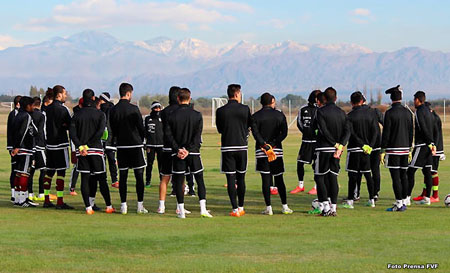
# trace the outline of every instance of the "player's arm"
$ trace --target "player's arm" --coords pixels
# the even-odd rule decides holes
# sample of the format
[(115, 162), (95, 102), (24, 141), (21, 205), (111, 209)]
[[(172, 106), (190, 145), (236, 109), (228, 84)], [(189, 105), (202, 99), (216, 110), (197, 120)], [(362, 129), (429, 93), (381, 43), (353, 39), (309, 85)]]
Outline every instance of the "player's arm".
[(142, 116), (140, 112), (138, 107), (135, 108), (136, 110), (135, 114), (136, 118), (136, 126), (142, 141), (143, 143), (145, 136), (145, 130), (143, 121)]
[[(391, 126), (391, 122), (390, 117), (388, 111), (385, 115), (384, 120), (384, 124), (383, 128), (382, 137), (381, 148), (386, 150), (388, 143), (390, 143)], [(412, 139), (410, 142), (412, 143)], [(412, 129), (412, 126), (411, 127)]]
[[(322, 111), (318, 110), (317, 113), (316, 121), (317, 125), (317, 128), (321, 134), (329, 143), (333, 144), (337, 143), (336, 139), (333, 138), (331, 134), (328, 130), (327, 128), (325, 119), (324, 119)], [(342, 144), (341, 142), (340, 144)]]
[(223, 132), (223, 123), (222, 119), (223, 119), (221, 114), (219, 110), (220, 108), (216, 110), (216, 126), (217, 130), (221, 135)]
[(172, 119), (173, 118), (169, 117), (166, 122), (166, 126), (164, 128), (164, 133), (168, 140), (173, 152), (178, 153), (178, 151), (180, 148), (174, 137), (172, 127)]
[(433, 131), (433, 120), (429, 117), (431, 117), (431, 114), (427, 112), (429, 111), (423, 107), (416, 113), (416, 117), (418, 120), (418, 122), (422, 132), (425, 142), (427, 146), (433, 144), (434, 146)]
[(297, 116), (297, 127), (300, 131), (301, 132), (303, 133), (303, 121), (301, 113), (301, 109), (300, 109)]
[(262, 147), (263, 146), (267, 143), (266, 142), (263, 138), (259, 131), (257, 122), (253, 117), (250, 112), (250, 110), (251, 109), (247, 108), (248, 112), (247, 115), (247, 119), (248, 123), (246, 127), (251, 128), (252, 134), (258, 146)]
[(19, 148), (21, 145), (24, 139), (28, 129), (29, 125), (29, 120), (27, 119), (23, 119), (20, 124), (17, 124), (17, 127), (14, 129), (17, 130), (17, 136), (19, 137), (15, 137), (13, 140), (13, 148)]
[(409, 128), (408, 132), (409, 138), (409, 147), (412, 147), (413, 143), (414, 131), (414, 127), (413, 114), (408, 114), (408, 122)]
[(106, 119), (105, 114), (102, 113), (102, 115), (99, 115), (99, 123), (98, 121), (97, 127), (94, 133), (90, 139), (89, 142), (93, 142), (97, 141), (103, 137), (106, 126)]
[(349, 120), (346, 114), (343, 111), (343, 122), (344, 130), (341, 139), (339, 140), (339, 144), (343, 145), (343, 146), (347, 145), (348, 142), (351, 134), (351, 128), (350, 130), (351, 125)]
[(77, 133), (76, 124), (77, 123), (76, 118), (74, 118), (71, 123), (69, 127), (69, 136), (75, 147), (76, 148), (80, 147), (82, 145), (79, 138), (78, 137)]
[(194, 131), (195, 131), (195, 133), (191, 142), (186, 148), (186, 150), (190, 152), (194, 150), (200, 150), (202, 139), (203, 121), (202, 114), (200, 113), (198, 113), (198, 117), (197, 126)]
[(12, 135), (13, 131), (13, 123), (14, 113), (13, 111), (8, 115), (7, 126), (7, 149), (10, 150), (13, 148), (13, 139)]
[(285, 115), (283, 113), (282, 115), (282, 119), (280, 125), (280, 132), (275, 140), (275, 143), (280, 143), (287, 137), (288, 133), (288, 127)]
[(66, 130), (68, 130), (72, 119), (71, 115), (69, 111), (66, 107), (63, 107), (63, 111), (61, 111), (61, 115), (62, 127)]

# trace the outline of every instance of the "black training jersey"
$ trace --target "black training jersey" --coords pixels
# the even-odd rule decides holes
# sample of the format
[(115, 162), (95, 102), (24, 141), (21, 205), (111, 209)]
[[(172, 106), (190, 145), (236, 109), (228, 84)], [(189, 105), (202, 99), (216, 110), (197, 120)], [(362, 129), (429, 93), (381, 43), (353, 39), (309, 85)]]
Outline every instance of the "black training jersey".
[(304, 106), (299, 110), (297, 118), (297, 125), (298, 129), (302, 132), (302, 142), (316, 143), (316, 135), (315, 130), (313, 125), (314, 123), (314, 119), (316, 116), (316, 112), (318, 108), (313, 104), (309, 104), (305, 106)]
[(19, 112), (19, 108), (15, 108), (9, 113), (7, 121), (7, 150), (12, 150), (13, 146), (13, 123), (14, 119), (18, 113)]
[(137, 106), (132, 104), (126, 99), (121, 99), (116, 105), (111, 108), (110, 113), (110, 124), (113, 135), (114, 140), (113, 141), (118, 148), (126, 148), (143, 147), (144, 134), (145, 134), (142, 116)]
[(45, 150), (46, 145), (45, 134), (45, 122), (46, 117), (45, 116), (39, 109), (35, 109), (30, 115), (31, 115), (33, 122), (37, 129), (37, 132), (35, 136), (35, 146), (36, 150)]
[(105, 114), (101, 111), (95, 108), (95, 106), (91, 104), (85, 105), (78, 111), (73, 116), (69, 131), (70, 137), (76, 148), (77, 153), (80, 151), (78, 150), (81, 145), (86, 145), (89, 147), (88, 154), (95, 153), (102, 153), (103, 149), (102, 145), (101, 138), (105, 129), (106, 123), (106, 119)]
[(436, 154), (439, 155), (444, 153), (443, 137), (442, 128), (442, 123), (441, 119), (437, 113), (435, 112), (437, 111), (432, 111), (433, 118), (434, 132), (433, 134), (434, 138), (434, 143), (436, 146)]
[(355, 106), (352, 110), (348, 115), (348, 121), (350, 122), (351, 134), (349, 141), (347, 151), (363, 152), (362, 148), (364, 145), (368, 145), (373, 148), (375, 146), (377, 139), (377, 132), (379, 129), (377, 118), (371, 113), (375, 113), (372, 108), (361, 106)]
[(21, 109), (18, 112), (18, 113), (14, 119), (12, 129), (13, 127), (13, 149), (19, 148), (18, 155), (32, 155), (34, 151), (35, 147), (35, 136), (37, 132), (37, 129), (33, 122), (32, 118), (29, 113)]
[(341, 144), (345, 146), (349, 140), (350, 134), (350, 125), (345, 112), (334, 103), (330, 102), (325, 105), (317, 110), (316, 121), (316, 125), (318, 130), (317, 141), (317, 146), (316, 151), (327, 152), (333, 152), (336, 150), (335, 146), (337, 143)]
[(46, 147), (48, 150), (52, 150), (64, 148), (69, 146), (69, 142), (67, 132), (70, 125), (71, 120), (71, 116), (68, 108), (60, 101), (54, 99), (53, 103), (48, 106), (45, 111), (46, 119), (46, 132), (47, 142)]
[(203, 121), (201, 113), (193, 109), (187, 104), (179, 105), (177, 110), (173, 111), (166, 121), (165, 134), (166, 135), (173, 153), (178, 153), (178, 149), (185, 148), (192, 155), (196, 155), (200, 154), (200, 148), (202, 140), (201, 136), (203, 128)]
[(362, 105), (363, 108), (369, 108), (371, 111), (371, 113), (377, 121), (377, 129), (376, 131), (377, 139), (374, 146), (370, 146), (375, 150), (380, 150), (381, 144), (382, 132), (380, 126), (380, 125), (383, 126), (384, 124), (384, 118), (383, 114), (378, 108), (374, 108), (367, 105)]
[(216, 126), (218, 131), (221, 135), (221, 152), (242, 151), (246, 151), (248, 148), (248, 143), (249, 129), (251, 128), (254, 134), (257, 139), (257, 143), (265, 143), (260, 138), (259, 134), (255, 125), (248, 106), (239, 103), (235, 100), (229, 100), (227, 104), (217, 109), (216, 114)]
[(434, 139), (433, 135), (434, 127), (434, 119), (430, 109), (425, 103), (416, 108), (415, 119), (415, 146), (420, 146), (434, 144)]
[(146, 142), (146, 147), (152, 147), (154, 148), (159, 147), (163, 147), (163, 142), (164, 134), (162, 121), (160, 113), (162, 112), (158, 111), (152, 111), (149, 115), (145, 117), (144, 122)]
[(163, 127), (163, 134), (164, 132), (163, 141), (163, 150), (169, 152), (171, 152), (172, 151), (171, 144), (168, 138), (165, 134), (165, 127), (167, 123), (168, 118), (171, 114), (173, 112), (179, 108), (179, 105), (177, 104), (170, 104), (170, 105), (163, 109), (160, 114)]
[[(252, 116), (259, 133), (264, 142), (259, 144), (256, 140), (256, 149), (259, 149), (264, 143), (270, 144), (274, 148), (282, 149), (282, 141), (287, 137), (288, 131), (287, 121), (285, 115), (281, 111), (274, 109), (270, 106), (266, 106), (259, 110)], [(255, 136), (255, 141), (257, 138)]]
[(384, 125), (383, 129), (382, 138), (381, 148), (386, 150), (386, 154), (399, 155), (408, 155), (409, 152), (412, 145), (413, 137), (413, 115), (411, 111), (400, 103), (398, 102), (392, 104), (391, 108), (386, 111), (384, 118)]

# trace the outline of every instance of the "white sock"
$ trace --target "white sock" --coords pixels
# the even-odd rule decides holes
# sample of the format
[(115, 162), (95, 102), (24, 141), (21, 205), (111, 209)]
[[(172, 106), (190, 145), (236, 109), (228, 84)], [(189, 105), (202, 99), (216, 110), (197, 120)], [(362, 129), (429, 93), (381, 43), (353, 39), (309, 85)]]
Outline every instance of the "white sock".
[(44, 194), (40, 194), (39, 193), (38, 198), (44, 198), (46, 196)]
[(19, 191), (15, 191), (14, 194), (15, 202), (18, 203), (19, 203), (20, 197), (20, 192)]
[(128, 203), (125, 202), (121, 203), (121, 208), (125, 208), (123, 207), (127, 208), (127, 204)]
[(266, 206), (266, 211), (272, 211), (272, 206), (270, 205), (268, 206)]
[(159, 208), (165, 208), (165, 200), (159, 200)]
[(113, 208), (111, 204), (110, 206), (107, 206), (107, 209), (112, 209)]
[(244, 209), (244, 207), (238, 207), (239, 212), (240, 211), (243, 211)]
[(22, 191), (20, 191), (19, 194), (19, 204), (23, 203), (24, 202), (25, 202), (26, 197), (26, 193)]
[(430, 198), (428, 197), (424, 197), (424, 201), (428, 203), (430, 202)]
[(375, 205), (375, 203), (374, 199), (370, 199), (369, 201), (371, 205)]
[(406, 199), (402, 199), (402, 205), (407, 205), (407, 197)]
[(304, 186), (304, 181), (299, 181), (298, 187), (299, 186), (301, 188), (305, 187)]
[(233, 209), (234, 214), (235, 213), (239, 211), (238, 209)]
[(11, 197), (15, 197), (15, 190), (13, 187), (11, 190)]
[(336, 204), (331, 204), (331, 210), (332, 212), (336, 212)]
[(206, 206), (206, 201), (207, 200), (203, 199), (199, 201), (200, 205), (200, 209), (201, 213), (205, 212), (207, 211)]
[(178, 204), (177, 204), (179, 212), (179, 213), (183, 213), (184, 215), (184, 203), (180, 203)]
[(138, 210), (143, 209), (143, 201), (139, 202), (137, 202), (137, 204)]
[(282, 204), (282, 208), (285, 210), (289, 208), (287, 204)]
[(88, 206), (90, 207), (86, 207), (86, 211), (91, 210), (92, 210), (92, 206)]
[(347, 200), (347, 204), (353, 206), (354, 201), (352, 200)]
[(403, 206), (403, 200), (396, 200), (396, 205), (399, 209), (400, 208)]
[(93, 207), (95, 203), (95, 197), (89, 197), (89, 201), (90, 207)]
[(33, 193), (29, 193), (28, 196), (29, 199), (32, 200), (34, 196), (34, 194)]

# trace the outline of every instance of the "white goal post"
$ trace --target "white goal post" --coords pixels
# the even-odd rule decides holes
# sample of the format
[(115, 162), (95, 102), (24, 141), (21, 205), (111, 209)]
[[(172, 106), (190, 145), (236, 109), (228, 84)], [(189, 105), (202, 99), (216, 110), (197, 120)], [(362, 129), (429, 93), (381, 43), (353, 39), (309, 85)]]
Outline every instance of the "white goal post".
[(212, 118), (211, 122), (212, 126), (212, 127), (216, 127), (215, 121), (216, 119), (215, 113), (216, 115), (216, 110), (224, 105), (228, 102), (228, 99), (224, 98), (212, 98), (212, 106), (211, 110), (212, 116), (211, 114)]

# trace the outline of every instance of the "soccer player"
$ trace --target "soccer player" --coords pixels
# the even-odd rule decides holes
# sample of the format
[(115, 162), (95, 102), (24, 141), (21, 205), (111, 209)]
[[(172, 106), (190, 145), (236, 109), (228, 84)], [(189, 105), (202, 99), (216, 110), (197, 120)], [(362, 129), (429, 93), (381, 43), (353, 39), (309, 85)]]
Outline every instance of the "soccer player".
[[(247, 157), (249, 128), (251, 128), (255, 136), (259, 138), (259, 134), (255, 125), (248, 106), (241, 104), (241, 86), (237, 84), (232, 84), (227, 87), (228, 103), (216, 110), (216, 124), (218, 132), (221, 134), (221, 172), (225, 173), (227, 181), (227, 189), (231, 204), (233, 209), (229, 216), (238, 217), (245, 215), (244, 205), (245, 193), (245, 174), (247, 170)], [(258, 140), (259, 143), (264, 143), (264, 140)], [(238, 203), (236, 197), (238, 198)]]
[[(71, 162), (73, 165), (70, 178), (70, 195), (72, 196), (76, 196), (77, 194), (75, 190), (76, 184), (79, 176), (79, 172), (77, 170), (77, 161), (76, 152), (77, 148), (76, 147), (73, 143), (73, 141), (71, 141)], [(83, 102), (83, 98), (80, 98), (77, 105), (73, 107), (73, 115), (79, 111), (82, 107)]]
[(99, 97), (101, 102), (100, 109), (106, 116), (106, 121), (108, 133), (108, 137), (104, 142), (103, 140), (105, 154), (108, 162), (108, 166), (111, 178), (111, 186), (115, 188), (119, 188), (119, 183), (117, 179), (116, 152), (117, 148), (113, 146), (112, 141), (113, 138), (110, 123), (110, 109), (115, 105), (111, 101), (111, 95), (107, 92), (103, 92)]
[(206, 190), (203, 177), (203, 167), (200, 155), (201, 137), (203, 126), (203, 121), (201, 113), (192, 109), (189, 105), (191, 98), (190, 90), (186, 88), (181, 88), (178, 93), (178, 98), (179, 108), (168, 117), (165, 129), (165, 133), (172, 149), (174, 155), (173, 159), (172, 178), (176, 192), (177, 202), (177, 214), (178, 218), (185, 218), (184, 199), (184, 177), (187, 171), (193, 175), (197, 184), (200, 206), (200, 211), (201, 217), (211, 218), (212, 216), (206, 208)]
[[(164, 135), (163, 140), (163, 151), (161, 154), (161, 165), (160, 174), (161, 178), (159, 188), (159, 205), (157, 213), (161, 214), (165, 214), (165, 202), (167, 190), (167, 186), (169, 182), (172, 175), (172, 150), (168, 136)], [(167, 123), (168, 117), (179, 107), (177, 98), (180, 88), (176, 86), (172, 86), (169, 91), (169, 106), (168, 106), (162, 110), (160, 115), (163, 126), (165, 132), (165, 127)], [(175, 189), (173, 189), (173, 193), (175, 193)]]
[(149, 212), (143, 207), (144, 191), (144, 184), (143, 175), (146, 164), (143, 147), (144, 133), (143, 119), (138, 107), (130, 103), (132, 96), (133, 88), (131, 84), (127, 83), (122, 83), (119, 88), (120, 100), (110, 111), (110, 124), (113, 136), (116, 141), (118, 166), (119, 170), (119, 190), (121, 202), (121, 214), (127, 214), (127, 186), (128, 170), (133, 168), (136, 181), (136, 190), (138, 202), (137, 205), (137, 214), (144, 214)]
[[(315, 131), (313, 127), (313, 121), (315, 117), (317, 109), (317, 94), (322, 92), (319, 90), (315, 90), (310, 93), (308, 100), (308, 105), (304, 106), (299, 110), (297, 118), (297, 125), (298, 129), (302, 132), (302, 143), (298, 154), (297, 161), (297, 168), (298, 186), (289, 193), (294, 194), (304, 191), (304, 165), (306, 164), (311, 165), (313, 162), (316, 143), (316, 135)], [(316, 187), (315, 185), (307, 194), (317, 194)]]
[(14, 119), (18, 113), (19, 112), (20, 104), (20, 100), (23, 96), (16, 96), (14, 99), (14, 109), (9, 113), (7, 121), (7, 149), (9, 152), (11, 156), (11, 171), (10, 176), (11, 198), (11, 203), (15, 204), (15, 175), (16, 177), (14, 170), (16, 162), (15, 158), (11, 155), (11, 152), (13, 148), (13, 140), (14, 142), (13, 136), (14, 132), (13, 131), (13, 123)]
[[(266, 205), (266, 209), (262, 213), (266, 215), (273, 215), (271, 203), (270, 185), (272, 184), (272, 179), (274, 179), (281, 201), (283, 214), (291, 214), (294, 212), (287, 206), (286, 189), (283, 178), (284, 168), (282, 141), (287, 137), (288, 129), (286, 118), (284, 114), (280, 111), (275, 109), (275, 97), (269, 93), (264, 93), (261, 97), (260, 102), (263, 107), (252, 116), (258, 132), (264, 142), (255, 142), (256, 171), (260, 173), (262, 181), (262, 191)], [(274, 158), (267, 154), (271, 149), (276, 157)], [(256, 141), (260, 137), (255, 137)], [(251, 132), (255, 135), (255, 131)]]
[(144, 121), (145, 127), (146, 145), (147, 157), (146, 180), (146, 187), (150, 187), (151, 181), (152, 171), (154, 160), (157, 155), (158, 174), (161, 170), (161, 161), (163, 145), (163, 139), (164, 135), (161, 117), (160, 115), (161, 111), (161, 105), (158, 101), (154, 101), (151, 106), (151, 113), (145, 117)]
[[(315, 167), (315, 179), (317, 186), (317, 190), (320, 210), (322, 211), (321, 216), (337, 216), (336, 208), (338, 192), (338, 182), (337, 178), (339, 173), (340, 168), (339, 163), (343, 148), (347, 143), (350, 136), (350, 125), (347, 119), (345, 112), (336, 105), (337, 93), (333, 87), (328, 87), (324, 92), (327, 103), (322, 107), (317, 110), (317, 116), (316, 120), (318, 132), (317, 141)], [(330, 197), (331, 205), (329, 203), (328, 197)], [(325, 183), (329, 184), (327, 187)]]
[(390, 98), (392, 102), (391, 108), (385, 112), (383, 132), (382, 137), (380, 158), (382, 163), (389, 169), (393, 185), (396, 201), (393, 207), (387, 209), (387, 211), (405, 211), (407, 202), (408, 184), (407, 172), (408, 166), (408, 158), (413, 139), (413, 121), (412, 112), (406, 107), (401, 104), (403, 92), (400, 88), (400, 84), (385, 91), (386, 94), (390, 94)]
[(46, 145), (47, 155), (47, 164), (46, 175), (44, 178), (44, 191), (45, 199), (43, 207), (46, 208), (51, 208), (56, 206), (50, 202), (50, 195), (51, 182), (54, 175), (57, 174), (56, 182), (57, 200), (56, 209), (74, 209), (63, 201), (64, 191), (64, 180), (66, 171), (69, 167), (69, 142), (67, 133), (71, 120), (71, 116), (69, 110), (64, 104), (67, 97), (67, 93), (64, 87), (60, 85), (56, 85), (51, 89), (49, 93), (53, 94), (53, 102), (45, 108), (46, 118), (46, 133), (47, 141)]
[(410, 199), (415, 182), (415, 173), (417, 169), (421, 169), (424, 177), (424, 182), (426, 186), (426, 193), (423, 199), (415, 203), (419, 204), (430, 205), (431, 203), (430, 199), (432, 187), (432, 175), (431, 173), (433, 157), (436, 153), (436, 146), (435, 146), (433, 133), (434, 129), (434, 118), (428, 105), (425, 104), (426, 94), (422, 91), (417, 91), (414, 95), (414, 104), (416, 109), (415, 118), (415, 140), (414, 149), (412, 155), (412, 159), (409, 165), (407, 173), (409, 187), (407, 197), (407, 205), (410, 205)]
[[(34, 154), (32, 167), (30, 171), (30, 175), (28, 183), (29, 199), (36, 201), (44, 201), (44, 190), (43, 186), (45, 174), (46, 163), (45, 146), (46, 146), (45, 139), (45, 117), (43, 113), (39, 110), (41, 103), (41, 99), (38, 97), (33, 97), (33, 112), (30, 113), (34, 124), (36, 126), (37, 130), (35, 137), (35, 150)], [(39, 195), (34, 197), (33, 190), (33, 177), (36, 170), (40, 170), (39, 178), (38, 182), (39, 188)]]
[(28, 197), (28, 184), (33, 156), (33, 152), (35, 147), (34, 137), (37, 132), (37, 130), (30, 115), (33, 111), (33, 98), (25, 96), (20, 99), (20, 108), (16, 116), (13, 121), (12, 130), (13, 128), (12, 141), (12, 145), (11, 156), (15, 158), (14, 170), (15, 174), (15, 205), (25, 207), (36, 207), (38, 204), (32, 202)]
[(78, 159), (77, 164), (77, 171), (81, 173), (81, 190), (83, 199), (86, 209), (86, 213), (90, 215), (94, 213), (91, 202), (90, 197), (93, 193), (90, 193), (91, 184), (95, 184), (99, 181), (102, 194), (105, 200), (106, 206), (106, 213), (112, 213), (116, 210), (111, 206), (111, 200), (106, 178), (106, 173), (103, 147), (101, 141), (106, 125), (106, 118), (103, 112), (96, 109), (94, 99), (94, 91), (90, 89), (83, 90), (83, 107), (74, 114), (70, 127), (70, 136), (76, 148), (77, 155)]
[(344, 205), (345, 208), (353, 208), (353, 198), (356, 187), (358, 176), (363, 174), (366, 179), (369, 196), (369, 200), (367, 205), (371, 207), (375, 207), (374, 194), (374, 185), (371, 173), (370, 163), (370, 155), (377, 140), (377, 128), (378, 124), (375, 116), (371, 114), (372, 110), (367, 107), (363, 107), (364, 100), (361, 92), (358, 91), (351, 94), (352, 111), (348, 115), (348, 119), (350, 123), (351, 133), (347, 149), (348, 150), (346, 171), (348, 172), (349, 181), (348, 186), (348, 197), (347, 201)]

